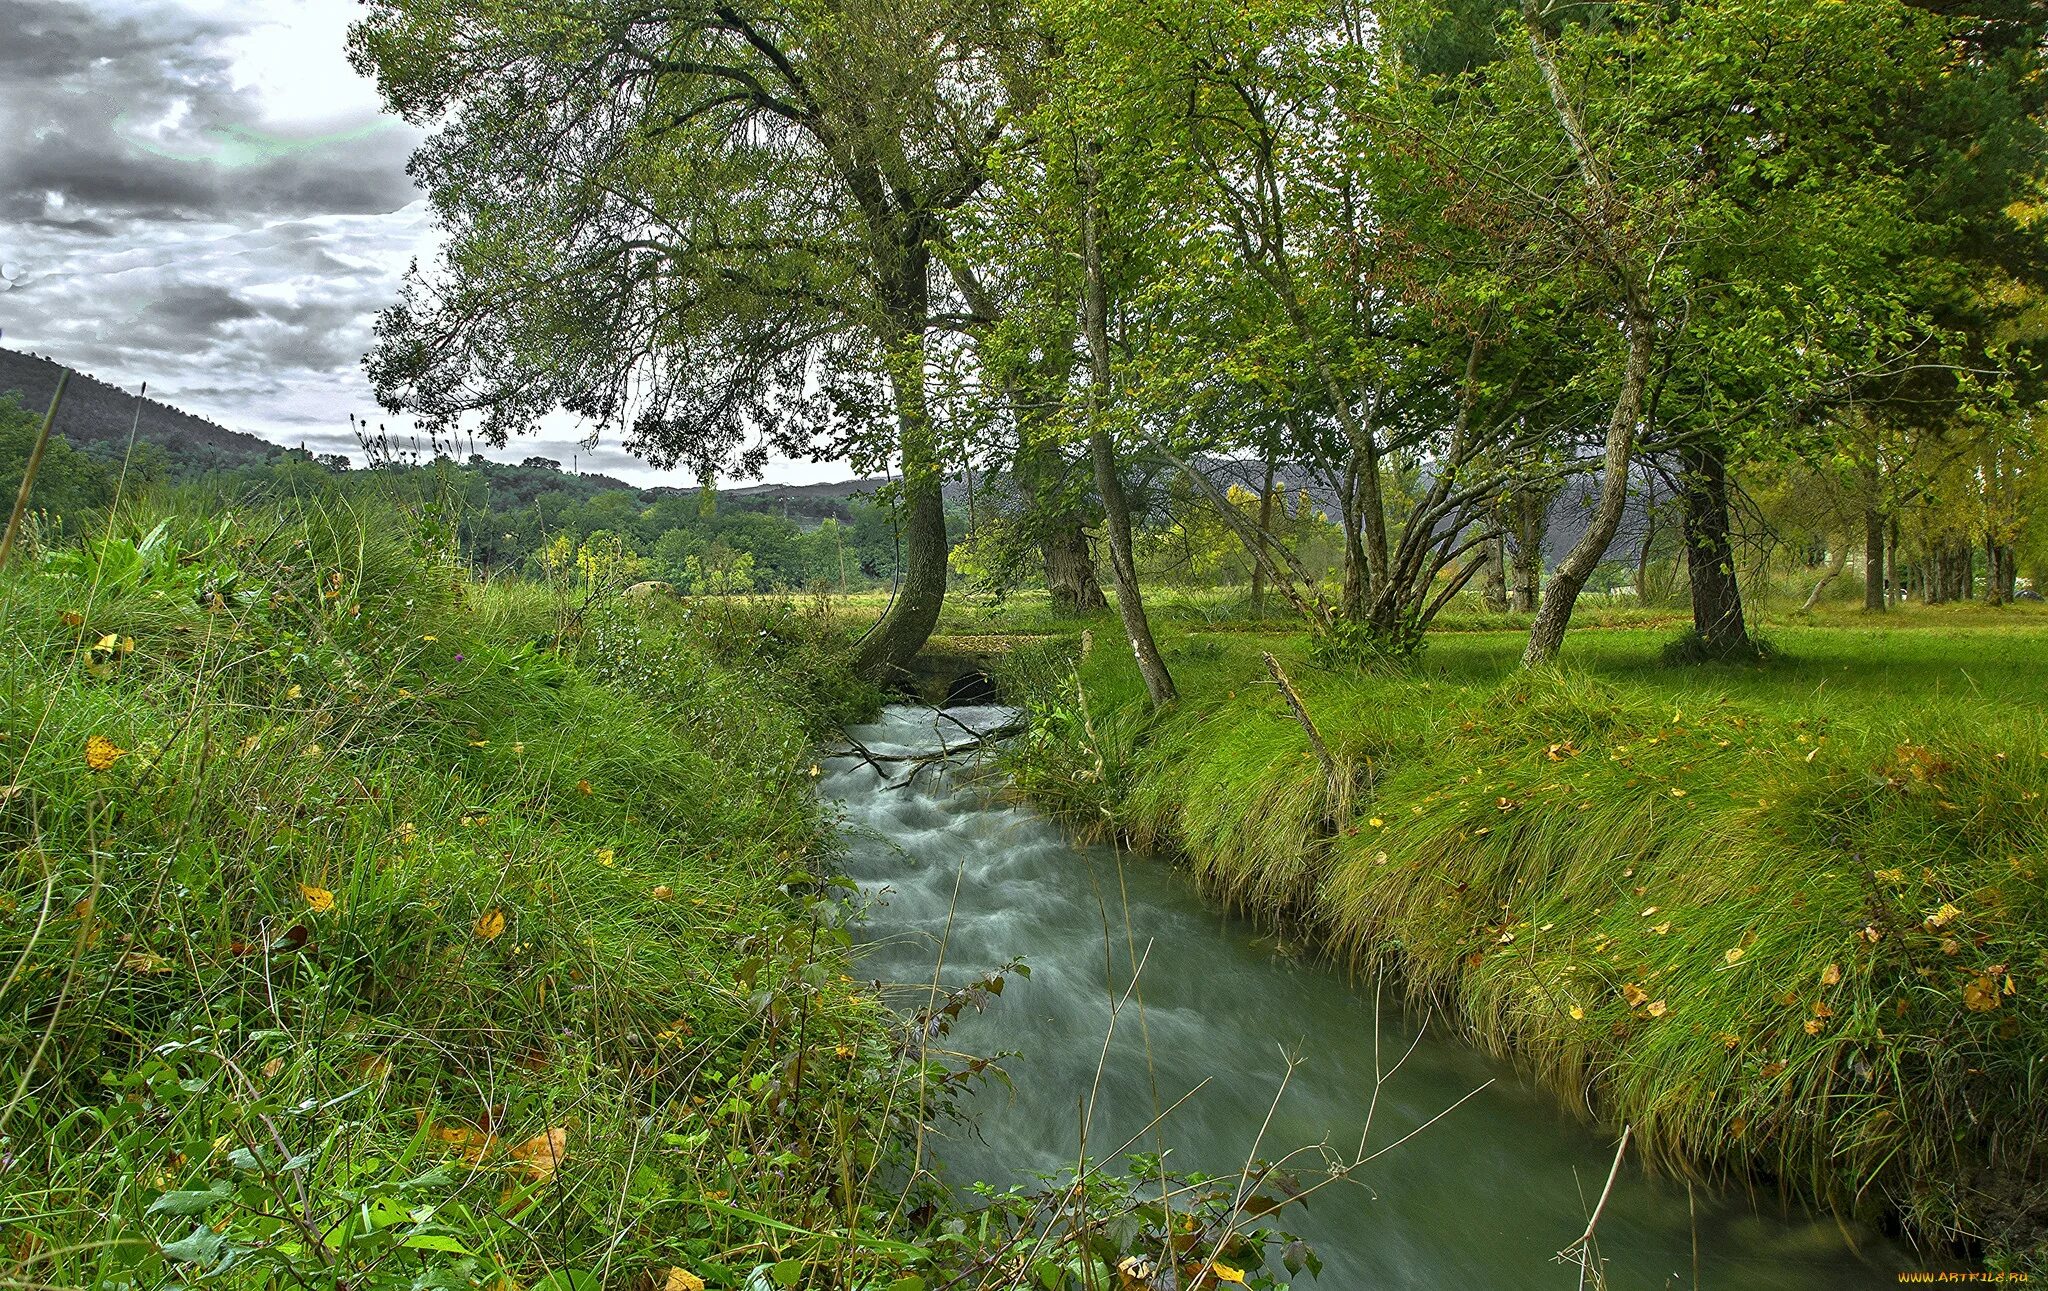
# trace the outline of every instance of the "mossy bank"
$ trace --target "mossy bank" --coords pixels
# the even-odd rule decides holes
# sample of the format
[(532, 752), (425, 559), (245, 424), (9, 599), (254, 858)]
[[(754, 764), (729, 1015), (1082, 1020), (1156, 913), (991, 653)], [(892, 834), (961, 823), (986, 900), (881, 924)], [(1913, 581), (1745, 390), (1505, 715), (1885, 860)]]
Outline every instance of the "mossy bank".
[[(1184, 699), (1163, 714), (1150, 711), (1130, 659), (1113, 648), (1048, 647), (1017, 656), (1007, 681), (1032, 718), (1010, 759), (1022, 790), (1079, 823), (1180, 857), (1218, 897), (1259, 916), (1312, 924), (1335, 955), (1444, 1007), (1475, 1040), (1611, 1122), (1632, 1124), (1642, 1154), (1663, 1168), (1769, 1179), (1827, 1209), (1905, 1224), (1917, 1237), (1968, 1248), (1997, 1266), (2041, 1269), (2048, 1254), (2042, 1150), (2048, 1138), (2048, 758), (2034, 665), (2048, 634), (2024, 627), (1956, 636), (1818, 629), (1781, 634), (1786, 659), (1755, 669), (1660, 669), (1653, 633), (1589, 633), (1565, 672), (1514, 673), (1512, 636), (1447, 639), (1413, 672), (1375, 676), (1317, 668), (1294, 639), (1196, 634), (1175, 637), (1169, 652)], [(1260, 655), (1278, 655), (1336, 763), (1329, 774)], [(1929, 703), (1898, 706), (1894, 689), (1908, 674)]]

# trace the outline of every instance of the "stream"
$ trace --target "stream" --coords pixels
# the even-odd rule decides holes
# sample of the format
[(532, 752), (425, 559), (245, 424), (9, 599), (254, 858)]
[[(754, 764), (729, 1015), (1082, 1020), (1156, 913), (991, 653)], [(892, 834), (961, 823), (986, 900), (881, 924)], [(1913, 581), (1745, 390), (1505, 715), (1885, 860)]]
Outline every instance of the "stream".
[[(965, 728), (991, 730), (1016, 716), (1011, 709), (890, 706), (879, 721), (848, 732), (878, 760), (838, 755), (827, 762), (820, 790), (841, 806), (849, 875), (873, 901), (861, 934), (861, 974), (888, 983), (899, 1008), (922, 1006), (935, 980), (957, 986), (1020, 956), (1031, 967), (982, 1015), (969, 1010), (944, 1043), (967, 1053), (1002, 1054), (1014, 1089), (992, 1081), (967, 1098), (969, 1118), (932, 1148), (950, 1185), (1031, 1183), (1034, 1173), (1073, 1168), (1090, 1090), (1089, 1152), (1100, 1155), (1137, 1134), (1132, 1151), (1169, 1150), (1172, 1167), (1234, 1174), (1253, 1152), (1270, 1161), (1324, 1143), (1331, 1159), (1356, 1158), (1378, 1070), (1383, 1072), (1365, 1151), (1385, 1153), (1276, 1219), (1313, 1245), (1326, 1267), (1297, 1288), (1575, 1288), (1580, 1272), (1554, 1258), (1583, 1230), (1612, 1163), (1615, 1137), (1460, 1040), (1452, 1023), (1405, 1012), (1390, 987), (1376, 1010), (1374, 987), (1204, 902), (1187, 876), (1159, 859), (1072, 843), (1055, 823), (1005, 797), (1002, 778), (986, 768), (896, 760), (967, 743)], [(1881, 1238), (1782, 1209), (1774, 1193), (1751, 1198), (1649, 1177), (1627, 1161), (1599, 1218), (1598, 1247), (1611, 1288), (1800, 1289), (1894, 1285), (1904, 1254)], [(1293, 1158), (1305, 1184), (1322, 1176), (1322, 1155)], [(1139, 963), (1137, 988), (1104, 1035)], [(1195, 1088), (1151, 1133), (1146, 1124)]]

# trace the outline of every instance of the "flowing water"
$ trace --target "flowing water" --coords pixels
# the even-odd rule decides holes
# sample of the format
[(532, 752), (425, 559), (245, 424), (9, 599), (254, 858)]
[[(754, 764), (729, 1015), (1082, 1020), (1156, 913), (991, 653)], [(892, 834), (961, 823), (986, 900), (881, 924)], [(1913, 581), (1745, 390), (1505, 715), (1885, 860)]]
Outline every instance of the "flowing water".
[[(822, 790), (842, 805), (850, 874), (876, 902), (863, 931), (862, 974), (908, 988), (897, 1003), (916, 1008), (936, 980), (957, 986), (1018, 956), (1031, 965), (982, 1016), (969, 1011), (946, 1042), (968, 1053), (1005, 1053), (1015, 1092), (994, 1082), (969, 1097), (971, 1122), (934, 1149), (951, 1184), (1021, 1182), (1074, 1164), (1091, 1090), (1086, 1143), (1098, 1155), (1139, 1134), (1134, 1150), (1170, 1149), (1175, 1167), (1232, 1174), (1255, 1152), (1268, 1161), (1323, 1144), (1332, 1160), (1357, 1157), (1378, 1070), (1384, 1071), (1365, 1151), (1389, 1151), (1281, 1217), (1325, 1259), (1323, 1276), (1296, 1286), (1494, 1289), (1574, 1288), (1579, 1276), (1553, 1257), (1580, 1233), (1608, 1175), (1615, 1140), (1458, 1039), (1441, 1017), (1423, 1024), (1361, 983), (1203, 902), (1185, 876), (1159, 860), (1070, 843), (1054, 823), (1003, 798), (1001, 780), (984, 769), (900, 760), (969, 742), (964, 728), (991, 729), (1014, 715), (1006, 709), (896, 707), (850, 734), (875, 758), (833, 757)], [(1856, 1248), (1834, 1223), (1785, 1215), (1770, 1196), (1750, 1201), (1623, 1169), (1598, 1224), (1599, 1247), (1612, 1288), (1801, 1289), (1895, 1285), (1898, 1251), (1861, 1233)], [(1325, 1157), (1296, 1156), (1306, 1183)], [(1139, 1132), (1192, 1089), (1153, 1134)]]

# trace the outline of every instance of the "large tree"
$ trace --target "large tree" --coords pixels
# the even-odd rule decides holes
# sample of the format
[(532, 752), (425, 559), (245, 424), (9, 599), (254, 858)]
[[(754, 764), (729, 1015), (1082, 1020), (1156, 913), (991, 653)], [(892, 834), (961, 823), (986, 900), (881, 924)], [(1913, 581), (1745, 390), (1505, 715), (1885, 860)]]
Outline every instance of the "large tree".
[(843, 454), (864, 468), (899, 458), (904, 567), (899, 595), (861, 644), (858, 663), (873, 676), (901, 668), (929, 636), (943, 602), (947, 565), (939, 438), (925, 390), (934, 249), (950, 215), (979, 190), (1003, 92), (984, 57), (991, 11), (966, 0), (895, 0), (714, 4), (680, 0), (374, 0), (352, 34), (352, 53), (396, 112), (435, 131), (412, 163), (447, 239), (438, 266), (410, 276), (403, 300), (382, 318), (369, 369), (381, 399), (435, 427), (468, 423), (499, 444), (559, 407), (656, 462), (756, 470), (770, 450)]

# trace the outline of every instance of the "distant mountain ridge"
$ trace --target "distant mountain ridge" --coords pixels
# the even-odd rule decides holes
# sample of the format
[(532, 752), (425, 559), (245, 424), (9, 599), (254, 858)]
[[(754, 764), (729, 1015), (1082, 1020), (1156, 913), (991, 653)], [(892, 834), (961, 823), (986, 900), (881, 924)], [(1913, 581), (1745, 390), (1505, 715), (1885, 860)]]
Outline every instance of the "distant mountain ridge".
[[(101, 456), (118, 457), (125, 449), (132, 425), (138, 442), (159, 445), (176, 459), (181, 471), (223, 468), (266, 462), (284, 449), (257, 436), (232, 429), (154, 399), (142, 398), (140, 422), (136, 422), (137, 395), (74, 369), (54, 427), (73, 446)], [(24, 407), (39, 413), (47, 408), (65, 366), (50, 359), (0, 348), (0, 393), (17, 392)]]

